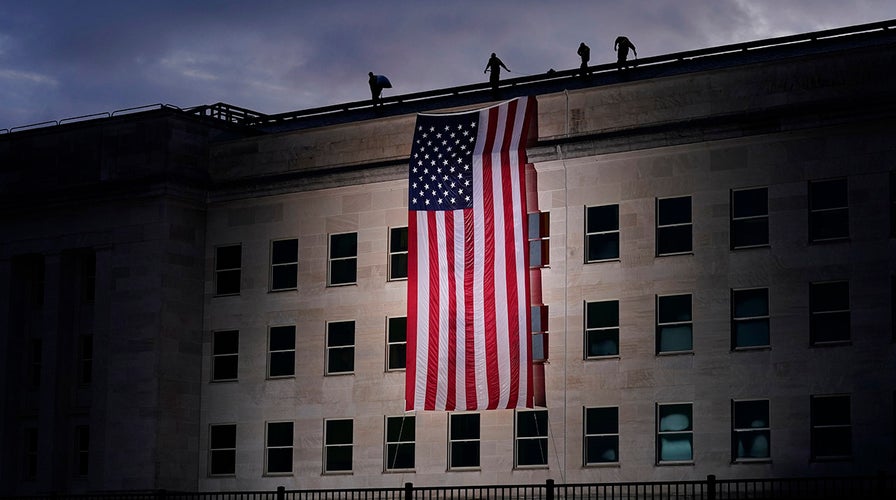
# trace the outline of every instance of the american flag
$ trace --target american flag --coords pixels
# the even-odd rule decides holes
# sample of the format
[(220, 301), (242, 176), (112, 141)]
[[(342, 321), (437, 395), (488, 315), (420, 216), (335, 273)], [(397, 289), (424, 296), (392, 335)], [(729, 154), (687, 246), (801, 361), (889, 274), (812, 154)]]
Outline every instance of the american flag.
[(535, 97), (515, 99), (486, 109), (452, 114), (418, 115), (409, 165), (409, 237), (406, 399), (406, 410), (476, 410), (533, 406), (525, 171), (529, 117), (535, 110)]

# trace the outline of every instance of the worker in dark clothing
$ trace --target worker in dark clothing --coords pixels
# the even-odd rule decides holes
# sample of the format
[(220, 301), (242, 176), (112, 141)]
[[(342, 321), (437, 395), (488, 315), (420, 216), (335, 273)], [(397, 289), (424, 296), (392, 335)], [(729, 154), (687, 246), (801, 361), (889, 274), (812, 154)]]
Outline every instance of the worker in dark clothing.
[(379, 84), (377, 76), (371, 72), (369, 72), (369, 77), (368, 81), (371, 93), (373, 104), (375, 106), (379, 104), (380, 95), (381, 95), (383, 87)]
[(627, 60), (629, 48), (632, 50), (637, 59), (637, 52), (635, 47), (631, 41), (625, 36), (620, 36), (616, 38), (614, 46), (614, 51), (617, 51), (617, 69), (621, 69), (628, 66)]
[(588, 64), (590, 60), (590, 48), (583, 42), (581, 42), (577, 52), (581, 59), (581, 65), (580, 67), (582, 76), (586, 76), (588, 69)]
[(493, 91), (497, 91), (500, 77), (500, 68), (504, 68), (506, 71), (511, 72), (502, 61), (497, 57), (495, 53), (492, 53), (487, 63), (484, 73), (490, 71), (490, 81)]

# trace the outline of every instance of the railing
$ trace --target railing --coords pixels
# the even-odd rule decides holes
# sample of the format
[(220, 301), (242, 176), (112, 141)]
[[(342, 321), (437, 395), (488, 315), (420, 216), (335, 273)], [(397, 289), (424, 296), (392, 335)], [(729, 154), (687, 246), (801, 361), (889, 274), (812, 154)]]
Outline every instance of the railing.
[(161, 490), (145, 492), (120, 492), (78, 495), (52, 494), (35, 496), (1, 497), (7, 500), (449, 500), (511, 500), (522, 499), (545, 500), (670, 500), (754, 500), (758, 499), (805, 500), (891, 500), (896, 497), (896, 476), (822, 477), (742, 479), (718, 479), (710, 474), (705, 480), (686, 481), (573, 484), (555, 484), (551, 479), (539, 484), (430, 487), (405, 483), (404, 487), (383, 488), (288, 490), (281, 486), (275, 491), (219, 492), (180, 492)]

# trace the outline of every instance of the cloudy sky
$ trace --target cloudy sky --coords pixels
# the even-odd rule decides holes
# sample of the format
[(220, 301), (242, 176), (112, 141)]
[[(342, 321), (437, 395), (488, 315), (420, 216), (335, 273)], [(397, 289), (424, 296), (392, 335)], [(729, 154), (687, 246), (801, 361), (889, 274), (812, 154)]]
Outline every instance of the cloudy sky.
[(388, 75), (394, 86), (383, 95), (394, 95), (486, 81), (483, 70), (490, 52), (497, 52), (516, 77), (579, 66), (576, 48), (582, 40), (592, 47), (592, 65), (614, 61), (613, 40), (622, 33), (631, 37), (641, 57), (896, 18), (896, 0), (589, 0), (579, 1), (519, 0), (251, 0), (1, 0), (0, 5), (0, 129), (157, 103), (185, 107), (222, 102), (266, 113), (278, 113), (369, 98), (367, 71)]

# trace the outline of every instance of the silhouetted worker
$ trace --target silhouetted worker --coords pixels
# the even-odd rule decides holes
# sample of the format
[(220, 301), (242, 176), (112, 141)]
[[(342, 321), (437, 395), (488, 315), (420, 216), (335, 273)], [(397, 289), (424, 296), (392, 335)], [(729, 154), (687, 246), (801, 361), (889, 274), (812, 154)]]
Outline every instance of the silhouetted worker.
[(497, 91), (500, 77), (500, 68), (503, 67), (506, 71), (511, 72), (502, 61), (497, 57), (495, 53), (492, 53), (487, 63), (484, 73), (490, 71), (490, 81), (493, 91)]
[(627, 60), (629, 48), (632, 50), (637, 59), (637, 52), (635, 47), (631, 41), (625, 36), (620, 36), (616, 38), (614, 46), (614, 51), (617, 51), (617, 60), (618, 70), (628, 66)]
[(590, 60), (590, 48), (583, 42), (581, 42), (577, 52), (581, 59), (581, 66), (582, 76), (585, 76), (587, 73), (588, 64)]
[(381, 93), (383, 88), (380, 84), (376, 75), (369, 71), (369, 79), (368, 81), (374, 106), (378, 105)]

